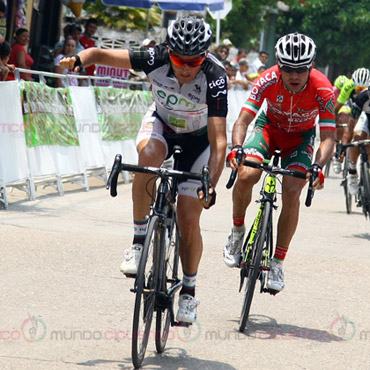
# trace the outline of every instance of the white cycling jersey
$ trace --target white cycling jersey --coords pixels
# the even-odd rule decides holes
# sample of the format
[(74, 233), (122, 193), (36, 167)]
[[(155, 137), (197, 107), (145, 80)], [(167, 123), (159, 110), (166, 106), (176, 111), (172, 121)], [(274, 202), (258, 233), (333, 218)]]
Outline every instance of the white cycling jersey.
[(184, 85), (180, 86), (174, 75), (166, 46), (164, 44), (149, 48), (142, 48), (130, 51), (130, 61), (134, 70), (140, 69), (144, 71), (148, 77), (152, 85), (152, 93), (154, 101), (155, 110), (158, 117), (176, 133), (184, 133), (195, 132), (205, 128), (208, 124), (208, 117), (226, 117), (227, 113), (227, 83), (225, 70), (221, 63), (212, 55), (208, 54), (206, 59), (203, 63), (200, 71), (192, 81)]

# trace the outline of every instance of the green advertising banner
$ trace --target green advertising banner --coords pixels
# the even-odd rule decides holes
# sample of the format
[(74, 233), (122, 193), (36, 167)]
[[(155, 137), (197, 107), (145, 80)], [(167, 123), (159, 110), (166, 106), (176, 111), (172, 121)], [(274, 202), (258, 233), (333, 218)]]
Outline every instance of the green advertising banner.
[(140, 128), (142, 119), (152, 102), (152, 96), (150, 91), (144, 91), (123, 89), (108, 87), (95, 87), (95, 94), (98, 117), (101, 132), (102, 140), (109, 141), (118, 141), (122, 140), (135, 139)]
[(51, 88), (44, 84), (33, 82), (24, 82), (21, 87), (23, 115), (24, 120), (26, 143), (27, 147), (33, 147), (45, 145), (78, 146), (79, 142), (70, 94), (68, 89), (64, 88)]

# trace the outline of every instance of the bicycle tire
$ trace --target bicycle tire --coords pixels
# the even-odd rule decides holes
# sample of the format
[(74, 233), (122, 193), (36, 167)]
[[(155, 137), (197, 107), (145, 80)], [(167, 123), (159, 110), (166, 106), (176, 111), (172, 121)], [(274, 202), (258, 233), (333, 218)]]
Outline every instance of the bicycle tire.
[(146, 349), (148, 342), (155, 304), (156, 294), (156, 287), (158, 276), (158, 244), (160, 235), (157, 231), (159, 220), (158, 216), (152, 216), (149, 221), (141, 258), (135, 283), (136, 287), (135, 305), (134, 310), (132, 334), (132, 360), (135, 368), (140, 368), (145, 355)]
[(351, 214), (352, 210), (352, 196), (349, 191), (348, 184), (348, 180), (347, 178), (348, 174), (349, 156), (349, 152), (348, 148), (347, 148), (344, 161), (343, 172), (343, 178), (342, 183), (344, 191), (345, 198), (346, 210), (347, 214)]
[(239, 331), (244, 332), (247, 322), (249, 315), (251, 305), (255, 288), (256, 282), (259, 276), (263, 249), (266, 242), (268, 243), (269, 235), (270, 235), (269, 226), (271, 210), (271, 204), (267, 201), (264, 206), (253, 245), (252, 250), (252, 264), (254, 268), (249, 269), (242, 310), (240, 319), (239, 324)]
[[(176, 214), (173, 214), (169, 229), (165, 229), (166, 232), (169, 231), (168, 245), (166, 245), (166, 237), (163, 241), (164, 243), (163, 250), (167, 251), (163, 259), (162, 279), (161, 280), (162, 285), (161, 287), (161, 291), (167, 293), (169, 288), (171, 288), (179, 281), (178, 277), (179, 257), (179, 232), (176, 218)], [(156, 314), (156, 332), (155, 339), (156, 349), (158, 353), (162, 353), (164, 351), (167, 341), (171, 324), (171, 315), (170, 307), (158, 307)], [(174, 291), (170, 297), (172, 306), (175, 293)], [(173, 305), (171, 308), (173, 311)]]
[(363, 211), (365, 215), (366, 219), (370, 214), (370, 179), (369, 168), (369, 164), (368, 162), (364, 162), (361, 167), (362, 171), (361, 176), (363, 188), (363, 194), (362, 198)]
[(330, 168), (332, 160), (332, 158), (330, 158), (325, 165), (324, 172), (324, 173), (325, 178), (328, 178), (330, 173)]

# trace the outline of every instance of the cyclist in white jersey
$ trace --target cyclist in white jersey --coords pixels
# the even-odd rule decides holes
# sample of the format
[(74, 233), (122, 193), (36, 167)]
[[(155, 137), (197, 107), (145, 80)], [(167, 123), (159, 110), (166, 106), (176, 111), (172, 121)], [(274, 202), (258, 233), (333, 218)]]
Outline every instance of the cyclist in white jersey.
[[(209, 203), (205, 203), (203, 191), (197, 191), (200, 183), (189, 181), (179, 184), (178, 211), (178, 221), (181, 234), (180, 253), (183, 271), (183, 285), (180, 295), (177, 321), (196, 322), (198, 301), (195, 300), (195, 287), (198, 269), (203, 247), (199, 223), (202, 210), (214, 204), (216, 195), (215, 188), (223, 169), (227, 145), (226, 132), (227, 97), (227, 83), (225, 70), (215, 57), (208, 52), (212, 34), (210, 27), (203, 19), (186, 16), (179, 18), (168, 26), (166, 44), (135, 50), (113, 50), (90, 48), (61, 61), (63, 68), (73, 69), (77, 72), (82, 66), (87, 67), (93, 64), (101, 64), (130, 69), (139, 69), (145, 72), (152, 85), (153, 104), (145, 116), (136, 141), (139, 155), (139, 165), (150, 166), (160, 166), (172, 153), (173, 145), (182, 145), (183, 153), (180, 160), (180, 170), (195, 172), (199, 172), (205, 163), (209, 165), (211, 181)], [(125, 274), (136, 274), (145, 237), (147, 220), (151, 199), (146, 190), (148, 175), (136, 174), (134, 180), (132, 189), (134, 221), (134, 237), (133, 244), (125, 253), (125, 257), (120, 270)]]

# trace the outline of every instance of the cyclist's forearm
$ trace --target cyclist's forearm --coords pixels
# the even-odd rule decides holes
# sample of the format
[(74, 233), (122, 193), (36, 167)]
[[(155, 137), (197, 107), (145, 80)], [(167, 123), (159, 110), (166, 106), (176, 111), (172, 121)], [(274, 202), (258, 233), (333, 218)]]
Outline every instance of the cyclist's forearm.
[(128, 50), (109, 49), (89, 48), (78, 53), (81, 59), (81, 61), (84, 67), (87, 67), (94, 64), (100, 64), (112, 66), (120, 68), (124, 68), (131, 69), (131, 65)]
[(247, 112), (242, 110), (240, 114), (233, 127), (232, 138), (232, 142), (233, 146), (238, 145), (243, 145), (244, 142), (246, 137), (247, 129), (248, 125), (253, 121), (254, 117), (253, 115)]
[(210, 144), (210, 156), (208, 164), (209, 165), (211, 182), (215, 187), (221, 175), (224, 165), (226, 153), (227, 144), (226, 129), (226, 118), (220, 117), (214, 117), (209, 119), (208, 132), (208, 137)]
[(317, 150), (314, 162), (315, 163), (322, 167), (325, 165), (331, 156), (334, 150), (335, 142), (334, 135), (334, 131), (328, 130), (324, 130), (320, 133), (321, 139), (321, 141), (319, 149)]

